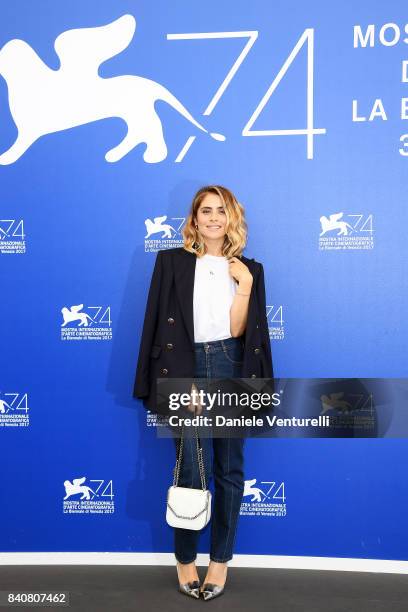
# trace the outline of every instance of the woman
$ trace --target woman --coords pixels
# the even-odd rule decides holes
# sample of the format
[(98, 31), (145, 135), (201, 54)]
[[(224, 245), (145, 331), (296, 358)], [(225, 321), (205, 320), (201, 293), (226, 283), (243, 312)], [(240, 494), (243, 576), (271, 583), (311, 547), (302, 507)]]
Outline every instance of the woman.
[[(197, 378), (273, 378), (272, 360), (266, 312), (263, 265), (243, 256), (242, 251), (246, 244), (247, 228), (243, 208), (231, 191), (219, 185), (202, 187), (195, 195), (183, 232), (184, 247), (158, 251), (149, 292), (138, 359), (133, 396), (142, 399), (145, 407), (160, 413), (156, 399), (155, 381), (157, 377)], [(224, 438), (203, 438), (201, 442), (207, 482), (213, 472), (215, 493), (212, 513), (210, 561), (204, 584), (200, 585), (195, 563), (200, 531), (175, 528), (175, 552), (180, 591), (198, 598), (201, 592), (205, 600), (224, 593), (228, 561), (232, 558), (239, 513), (244, 487), (243, 457), (244, 437), (234, 438), (228, 435)], [(194, 436), (184, 438), (184, 450), (178, 486), (201, 487)]]

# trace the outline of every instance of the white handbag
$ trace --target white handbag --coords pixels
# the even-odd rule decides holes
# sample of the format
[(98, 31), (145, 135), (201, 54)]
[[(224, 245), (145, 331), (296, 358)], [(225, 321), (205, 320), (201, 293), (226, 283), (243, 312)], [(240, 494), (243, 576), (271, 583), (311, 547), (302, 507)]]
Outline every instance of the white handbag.
[(169, 525), (173, 527), (194, 530), (200, 530), (207, 524), (210, 519), (211, 513), (211, 493), (206, 487), (205, 476), (205, 472), (202, 455), (202, 449), (199, 443), (198, 436), (197, 427), (195, 427), (198, 463), (201, 478), (202, 488), (198, 489), (178, 486), (179, 475), (181, 464), (183, 447), (184, 427), (184, 422), (183, 425), (178, 456), (174, 470), (173, 484), (169, 487), (167, 495), (167, 501), (166, 520)]

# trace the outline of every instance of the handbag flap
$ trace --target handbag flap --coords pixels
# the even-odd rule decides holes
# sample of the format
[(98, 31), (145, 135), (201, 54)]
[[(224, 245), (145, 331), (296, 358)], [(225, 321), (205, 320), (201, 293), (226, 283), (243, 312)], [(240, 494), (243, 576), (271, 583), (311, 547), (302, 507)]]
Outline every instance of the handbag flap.
[(172, 485), (169, 487), (167, 500), (174, 513), (181, 516), (193, 517), (204, 510), (211, 498), (211, 494), (209, 490), (205, 490), (192, 488), (182, 487)]

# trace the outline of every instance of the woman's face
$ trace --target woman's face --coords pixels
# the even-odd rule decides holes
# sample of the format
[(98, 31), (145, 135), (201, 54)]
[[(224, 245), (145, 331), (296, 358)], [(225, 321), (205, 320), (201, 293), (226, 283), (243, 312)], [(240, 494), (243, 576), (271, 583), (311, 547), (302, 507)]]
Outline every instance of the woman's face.
[(226, 213), (220, 197), (217, 194), (207, 193), (203, 199), (197, 212), (197, 217), (196, 222), (198, 225), (198, 230), (206, 240), (213, 240), (215, 239), (223, 241), (226, 233), (226, 226), (227, 222)]

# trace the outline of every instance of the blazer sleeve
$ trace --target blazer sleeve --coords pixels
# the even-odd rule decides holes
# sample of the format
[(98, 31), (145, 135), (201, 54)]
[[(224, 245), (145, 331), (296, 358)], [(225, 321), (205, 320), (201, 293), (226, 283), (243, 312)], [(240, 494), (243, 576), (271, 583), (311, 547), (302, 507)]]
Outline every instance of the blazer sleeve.
[(266, 310), (266, 298), (264, 274), (264, 269), (262, 264), (258, 262), (260, 267), (260, 270), (258, 274), (257, 285), (257, 297), (259, 312), (260, 329), (265, 351), (265, 355), (268, 366), (268, 372), (264, 378), (274, 378), (273, 369), (271, 347)]
[(162, 261), (162, 251), (158, 251), (156, 257), (149, 290), (145, 312), (144, 320), (139, 350), (133, 393), (133, 397), (140, 399), (149, 395), (150, 391), (150, 378), (149, 374), (150, 364), (150, 354), (157, 324), (159, 309), (159, 303), (163, 264)]

